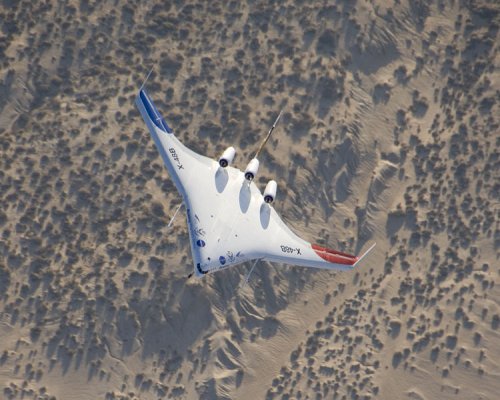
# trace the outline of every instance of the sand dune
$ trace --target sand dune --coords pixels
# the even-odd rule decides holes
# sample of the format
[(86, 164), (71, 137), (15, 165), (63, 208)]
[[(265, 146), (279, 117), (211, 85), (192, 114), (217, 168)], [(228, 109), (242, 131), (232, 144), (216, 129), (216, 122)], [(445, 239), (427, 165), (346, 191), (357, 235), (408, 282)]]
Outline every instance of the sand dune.
[[(0, 15), (0, 397), (7, 399), (156, 399), (160, 398), (243, 399), (496, 399), (500, 390), (499, 225), (499, 41), (500, 9), (494, 1), (391, 2), (339, 1), (330, 4), (250, 2), (70, 2), (2, 2)], [(276, 179), (279, 185), (276, 209), (291, 228), (310, 241), (358, 254), (374, 241), (377, 249), (353, 273), (331, 273), (260, 262), (245, 289), (238, 288), (251, 265), (239, 266), (198, 281), (184, 280), (192, 268), (185, 221), (181, 217), (166, 227), (181, 200), (132, 101), (150, 67), (154, 66), (146, 87), (180, 139), (195, 150), (215, 158), (230, 144), (237, 148), (236, 164), (242, 169), (281, 108), (285, 110), (279, 129), (262, 155), (258, 184), (263, 188), (268, 179)]]

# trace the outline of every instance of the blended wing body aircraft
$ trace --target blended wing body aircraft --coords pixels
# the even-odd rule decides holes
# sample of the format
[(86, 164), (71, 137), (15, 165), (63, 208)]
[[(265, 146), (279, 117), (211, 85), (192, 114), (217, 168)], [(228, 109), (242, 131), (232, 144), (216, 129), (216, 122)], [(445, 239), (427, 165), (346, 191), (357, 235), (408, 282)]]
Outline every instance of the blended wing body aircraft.
[(195, 275), (199, 277), (250, 260), (264, 260), (295, 265), (333, 270), (349, 270), (355, 267), (374, 245), (360, 257), (309, 243), (296, 235), (287, 227), (271, 205), (276, 195), (276, 181), (269, 181), (263, 195), (253, 181), (259, 166), (257, 158), (252, 159), (244, 172), (229, 165), (234, 160), (235, 152), (233, 146), (227, 149), (218, 161), (196, 153), (182, 144), (162, 117), (145, 90), (141, 88), (136, 99), (136, 104), (151, 134), (171, 177), (182, 196), (186, 211)]

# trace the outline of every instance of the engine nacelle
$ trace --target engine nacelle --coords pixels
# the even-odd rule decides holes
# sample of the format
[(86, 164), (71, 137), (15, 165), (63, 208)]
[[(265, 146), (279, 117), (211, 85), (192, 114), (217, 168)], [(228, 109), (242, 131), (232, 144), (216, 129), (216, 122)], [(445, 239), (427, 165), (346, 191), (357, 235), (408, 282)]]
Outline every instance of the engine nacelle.
[(233, 146), (227, 148), (219, 159), (219, 165), (224, 168), (226, 167), (233, 162), (235, 155), (235, 150)]
[(258, 171), (259, 166), (259, 162), (257, 158), (253, 158), (249, 163), (246, 168), (245, 171), (245, 179), (250, 182), (254, 179)]
[(276, 181), (272, 180), (270, 180), (266, 186), (264, 193), (264, 201), (269, 204), (273, 203), (276, 197), (277, 189), (277, 185)]

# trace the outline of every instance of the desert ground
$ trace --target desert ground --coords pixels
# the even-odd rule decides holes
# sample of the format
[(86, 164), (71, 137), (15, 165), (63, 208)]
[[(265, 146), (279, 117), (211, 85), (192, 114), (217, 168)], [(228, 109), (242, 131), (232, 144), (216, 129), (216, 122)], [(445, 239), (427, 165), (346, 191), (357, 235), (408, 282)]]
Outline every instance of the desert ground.
[[(0, 398), (5, 399), (468, 399), (500, 398), (500, 66), (499, 47), (500, 7), (497, 1), (424, 0), (322, 1), (21, 1), (0, 1)], [(309, 241), (358, 255), (376, 241), (376, 249), (352, 272), (333, 272), (260, 262), (244, 288), (240, 287), (252, 264), (248, 263), (199, 279), (184, 279), (193, 269), (185, 217), (177, 217), (170, 228), (166, 226), (181, 201), (134, 103), (138, 89), (153, 66), (146, 88), (179, 139), (198, 152), (216, 159), (229, 144), (237, 149), (236, 165), (243, 170), (281, 108), (285, 113), (262, 157), (256, 184), (263, 189), (269, 178), (279, 182), (275, 208), (292, 230)]]

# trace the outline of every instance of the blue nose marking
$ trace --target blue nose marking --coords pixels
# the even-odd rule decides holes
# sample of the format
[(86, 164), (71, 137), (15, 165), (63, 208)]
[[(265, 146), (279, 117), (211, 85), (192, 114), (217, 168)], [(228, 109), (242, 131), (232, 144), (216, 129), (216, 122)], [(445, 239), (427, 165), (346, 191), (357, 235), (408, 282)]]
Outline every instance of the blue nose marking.
[(201, 240), (197, 240), (196, 244), (200, 247), (205, 247), (205, 243), (204, 241), (200, 239)]
[(220, 256), (219, 259), (221, 265), (224, 265), (226, 262), (226, 260), (224, 256)]

